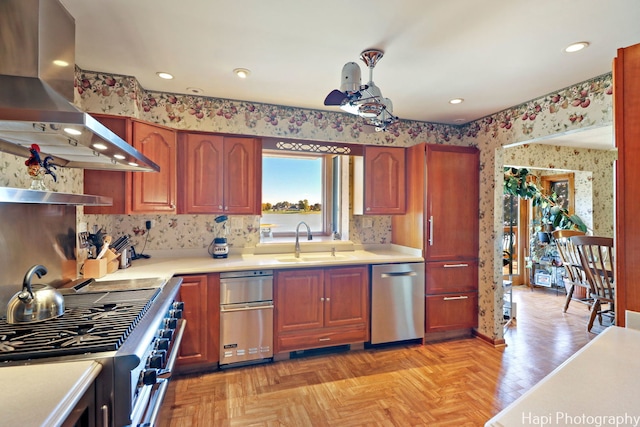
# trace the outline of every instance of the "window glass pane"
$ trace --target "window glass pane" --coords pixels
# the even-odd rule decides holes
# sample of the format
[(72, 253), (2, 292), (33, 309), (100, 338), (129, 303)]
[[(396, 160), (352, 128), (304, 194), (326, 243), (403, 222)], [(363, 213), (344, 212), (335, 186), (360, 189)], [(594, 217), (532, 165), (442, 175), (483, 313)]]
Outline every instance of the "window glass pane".
[(323, 179), (324, 158), (320, 156), (276, 156), (263, 153), (263, 175), (261, 228), (263, 232), (268, 229), (276, 234), (295, 232), (296, 225), (301, 221), (306, 222), (314, 233), (324, 233), (324, 202)]

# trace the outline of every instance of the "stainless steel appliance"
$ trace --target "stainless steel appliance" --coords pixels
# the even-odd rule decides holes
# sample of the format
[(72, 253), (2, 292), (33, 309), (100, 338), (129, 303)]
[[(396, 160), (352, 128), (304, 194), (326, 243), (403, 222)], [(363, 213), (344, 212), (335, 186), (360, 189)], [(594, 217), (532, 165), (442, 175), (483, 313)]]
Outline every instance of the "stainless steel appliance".
[(58, 0), (3, 0), (0, 4), (0, 116), (0, 150), (23, 157), (29, 157), (29, 148), (33, 142), (39, 144), (43, 155), (53, 156), (55, 165), (93, 169), (143, 171), (158, 171), (160, 167), (91, 116), (74, 106), (75, 20)]
[(95, 360), (103, 366), (96, 391), (96, 426), (154, 426), (179, 349), (185, 324), (181, 317), (183, 305), (175, 300), (182, 279), (174, 278), (168, 281), (161, 279), (150, 279), (98, 282), (85, 281), (74, 287), (61, 290), (65, 301), (65, 311), (62, 316), (33, 324), (12, 325), (0, 318), (0, 370), (4, 366), (59, 362), (73, 360)]
[(246, 364), (270, 361), (273, 357), (273, 270), (257, 270), (251, 271), (220, 273), (221, 304), (220, 309), (220, 368)]
[(372, 287), (371, 292), (371, 344), (377, 344), (416, 339), (423, 339), (425, 328), (425, 294), (424, 263), (406, 263), (400, 264), (371, 265), (371, 272)]

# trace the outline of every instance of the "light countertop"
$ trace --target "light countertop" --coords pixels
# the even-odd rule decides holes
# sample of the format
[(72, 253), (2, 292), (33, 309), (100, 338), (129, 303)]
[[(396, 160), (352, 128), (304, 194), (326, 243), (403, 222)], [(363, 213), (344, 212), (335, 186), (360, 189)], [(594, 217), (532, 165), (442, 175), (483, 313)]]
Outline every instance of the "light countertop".
[(31, 365), (0, 367), (0, 386), (3, 391), (0, 395), (0, 424), (7, 426), (23, 426), (27, 427), (36, 426), (49, 427), (61, 425), (84, 394), (87, 389), (92, 385), (102, 368), (98, 362), (86, 361), (35, 364)]
[(632, 426), (640, 426), (640, 407), (639, 403), (640, 389), (640, 330), (610, 326), (590, 342), (523, 395), (486, 423), (485, 427), (505, 427), (531, 425), (552, 427), (572, 425), (583, 426), (603, 425)]
[(309, 268), (354, 265), (414, 262), (424, 262), (419, 250), (390, 245), (380, 247), (343, 251), (337, 251), (335, 257), (329, 252), (302, 252), (299, 259), (295, 258), (293, 252), (279, 253), (245, 254), (231, 254), (226, 258), (214, 259), (204, 251), (191, 251), (149, 252), (152, 258), (135, 260), (129, 268), (118, 270), (101, 278), (100, 280), (112, 280), (153, 277), (170, 277), (174, 275), (200, 274), (258, 269), (276, 269)]

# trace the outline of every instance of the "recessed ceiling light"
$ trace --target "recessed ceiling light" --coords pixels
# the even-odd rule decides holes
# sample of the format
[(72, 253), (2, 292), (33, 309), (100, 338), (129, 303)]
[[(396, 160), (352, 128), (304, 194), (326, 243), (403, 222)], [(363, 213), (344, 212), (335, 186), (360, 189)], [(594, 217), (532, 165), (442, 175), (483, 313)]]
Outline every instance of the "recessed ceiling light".
[(169, 80), (174, 78), (175, 77), (171, 74), (166, 72), (157, 72), (158, 77)]
[(589, 42), (578, 42), (572, 44), (565, 48), (565, 52), (570, 53), (576, 52), (581, 50), (589, 46)]
[(243, 68), (237, 68), (232, 71), (238, 76), (238, 77), (243, 79), (247, 78), (250, 74), (251, 73), (250, 70)]
[(135, 167), (139, 166), (138, 163), (132, 162), (127, 163), (131, 166)]
[(82, 132), (76, 129), (72, 128), (65, 128), (63, 129), (67, 134), (76, 136), (82, 134)]
[(121, 160), (125, 159), (125, 156), (121, 154), (115, 154), (113, 157), (117, 159)]
[(106, 150), (107, 148), (108, 147), (104, 144), (100, 143), (97, 143), (93, 144), (93, 146), (95, 149), (102, 150)]
[(53, 64), (60, 67), (65, 67), (69, 66), (69, 63), (67, 61), (61, 60), (55, 60), (54, 59)]
[(199, 88), (193, 87), (190, 87), (186, 88), (186, 90), (188, 93), (195, 94), (202, 94), (203, 92), (203, 90)]
[(465, 100), (461, 98), (454, 98), (449, 101), (450, 104), (459, 104), (463, 102)]

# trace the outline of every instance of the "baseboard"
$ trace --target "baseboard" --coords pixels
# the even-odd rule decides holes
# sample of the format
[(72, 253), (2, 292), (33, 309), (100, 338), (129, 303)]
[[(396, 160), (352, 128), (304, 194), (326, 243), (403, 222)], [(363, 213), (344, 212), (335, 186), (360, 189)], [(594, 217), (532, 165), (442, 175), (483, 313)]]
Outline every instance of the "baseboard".
[(482, 341), (497, 348), (506, 347), (506, 342), (504, 338), (498, 339), (494, 339), (482, 334), (476, 330), (473, 330), (473, 335), (480, 339)]
[(424, 339), (424, 343), (458, 339), (469, 338), (473, 337), (473, 329), (458, 329), (460, 330), (455, 330), (439, 332), (430, 332), (425, 334)]

